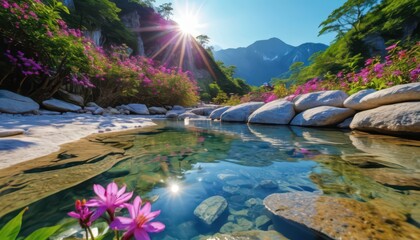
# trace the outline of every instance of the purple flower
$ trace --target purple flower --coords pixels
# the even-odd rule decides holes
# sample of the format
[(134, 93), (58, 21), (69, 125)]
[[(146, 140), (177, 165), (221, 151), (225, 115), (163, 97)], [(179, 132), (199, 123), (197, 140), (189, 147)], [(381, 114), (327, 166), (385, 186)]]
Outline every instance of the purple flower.
[(387, 51), (390, 51), (396, 48), (397, 46), (397, 44), (394, 44), (386, 48)]
[(141, 209), (142, 202), (141, 198), (138, 196), (134, 199), (133, 204), (125, 204), (130, 214), (130, 218), (122, 217), (118, 217), (110, 224), (110, 228), (116, 230), (127, 230), (122, 237), (122, 240), (127, 240), (134, 236), (136, 240), (150, 240), (148, 233), (155, 233), (163, 231), (165, 229), (165, 225), (160, 222), (150, 222), (160, 214), (160, 210), (151, 212), (151, 205), (148, 201)]
[(92, 219), (93, 211), (89, 211), (88, 207), (86, 205), (86, 201), (84, 198), (82, 201), (78, 200), (76, 200), (75, 205), (75, 211), (69, 212), (68, 215), (73, 218), (75, 218), (79, 220), (79, 223), (82, 228), (86, 228), (90, 226), (91, 226), (93, 220)]
[(373, 59), (371, 58), (367, 59), (365, 62), (365, 66), (367, 66), (373, 63)]
[(126, 203), (132, 196), (133, 192), (125, 193), (126, 187), (127, 186), (123, 186), (119, 191), (117, 184), (114, 182), (108, 184), (106, 190), (100, 185), (94, 183), (93, 189), (97, 196), (96, 198), (89, 200), (86, 204), (86, 206), (93, 207), (97, 207), (96, 211), (92, 217), (93, 220), (95, 220), (101, 216), (105, 211), (109, 214), (111, 222), (114, 218), (115, 209), (119, 207), (124, 207), (124, 203)]

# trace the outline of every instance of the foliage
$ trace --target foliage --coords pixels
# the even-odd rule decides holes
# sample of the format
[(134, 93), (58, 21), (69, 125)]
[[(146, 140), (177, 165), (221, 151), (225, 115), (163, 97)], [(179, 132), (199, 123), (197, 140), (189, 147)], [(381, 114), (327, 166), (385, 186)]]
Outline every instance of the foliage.
[(167, 20), (171, 19), (170, 18), (173, 14), (173, 10), (172, 3), (163, 3), (165, 4), (161, 4), (157, 9), (158, 13)]
[[(16, 216), (3, 226), (0, 230), (0, 236), (5, 240), (13, 240), (18, 239), (18, 235), (20, 231), (22, 223), (22, 217), (24, 213), (29, 209), (25, 208)], [(41, 228), (33, 232), (28, 236), (23, 240), (42, 239), (47, 239), (61, 228), (61, 225), (56, 225), (58, 226), (54, 226)]]

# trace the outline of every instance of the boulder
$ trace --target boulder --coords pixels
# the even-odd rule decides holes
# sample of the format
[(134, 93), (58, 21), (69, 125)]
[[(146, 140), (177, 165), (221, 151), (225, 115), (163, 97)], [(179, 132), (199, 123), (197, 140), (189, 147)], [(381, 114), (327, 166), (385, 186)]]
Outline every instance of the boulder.
[(216, 119), (220, 119), (221, 115), (231, 107), (229, 106), (224, 106), (226, 107), (221, 107), (214, 110), (210, 113), (209, 118), (213, 120)]
[(178, 118), (178, 116), (184, 113), (185, 113), (185, 109), (183, 110), (170, 110), (165, 114), (166, 118), (172, 118), (170, 119), (177, 118)]
[(265, 104), (262, 102), (250, 102), (248, 103), (244, 103), (230, 108), (221, 115), (221, 121), (240, 122), (247, 122), (250, 115), (259, 108)]
[(93, 111), (94, 116), (95, 115), (101, 115), (105, 113), (103, 112), (105, 112), (103, 108), (99, 107), (97, 108)]
[(200, 240), (246, 240), (250, 239), (255, 240), (286, 240), (288, 239), (278, 232), (273, 230), (267, 231), (256, 230), (252, 230), (250, 231), (243, 231), (230, 233), (226, 233), (224, 234), (218, 233), (212, 236), (203, 236), (198, 239)]
[(39, 106), (36, 102), (29, 98), (6, 90), (0, 90), (0, 112), (2, 112), (16, 114), (31, 112), (39, 110)]
[(209, 198), (208, 198), (202, 202), (196, 207), (194, 211), (194, 215), (201, 219), (205, 224), (211, 225), (214, 221), (218, 219), (222, 213), (226, 210), (228, 204), (225, 198), (221, 196), (213, 196)]
[(183, 113), (179, 115), (178, 116), (178, 120), (183, 120), (188, 117), (189, 118), (198, 118), (202, 117), (191, 112), (186, 112), (184, 113)]
[(337, 125), (338, 128), (346, 129), (350, 128), (351, 121), (353, 120), (353, 117), (350, 117), (346, 119), (342, 122), (338, 124)]
[(174, 105), (171, 110), (184, 111), (186, 111), (185, 108), (179, 105)]
[(52, 111), (47, 110), (43, 109), (41, 109), (37, 112), (41, 115), (60, 115), (61, 113), (62, 112)]
[(62, 101), (57, 99), (51, 98), (51, 99), (43, 101), (42, 104), (43, 106), (49, 110), (61, 112), (76, 112), (81, 110), (82, 109), (80, 106), (70, 103)]
[(343, 104), (345, 108), (351, 108), (357, 110), (362, 110), (366, 109), (366, 108), (365, 104), (360, 103), (361, 99), (370, 94), (376, 92), (376, 90), (372, 89), (365, 89), (367, 90), (362, 90), (352, 95), (345, 100)]
[(327, 106), (321, 106), (315, 108), (309, 109), (296, 115), (291, 122), (290, 125), (305, 126), (326, 126), (338, 124), (347, 118), (353, 116), (355, 112), (353, 109), (347, 108), (342, 108)]
[(191, 112), (197, 115), (205, 116), (209, 116), (214, 110), (218, 108), (218, 106), (212, 106), (210, 107), (205, 107), (195, 108), (191, 110)]
[(129, 110), (133, 113), (141, 115), (150, 115), (149, 111), (146, 105), (144, 104), (128, 104), (127, 106), (132, 110)]
[(167, 110), (165, 108), (161, 107), (151, 107), (148, 109), (150, 114), (166, 114), (167, 112)]
[(396, 211), (393, 206), (389, 206), (380, 200), (373, 200), (369, 202), (360, 202), (352, 199), (327, 196), (320, 195), (307, 192), (295, 192), (291, 193), (272, 194), (264, 199), (264, 204), (267, 209), (279, 217), (302, 225), (310, 230), (314, 230), (323, 234), (332, 239), (369, 239), (373, 237), (376, 239), (419, 239), (420, 235), (420, 230), (407, 222), (405, 215)]
[(329, 91), (322, 91), (304, 94), (300, 95), (293, 100), (295, 109), (298, 113), (308, 109), (320, 106), (327, 106), (342, 107), (344, 102), (348, 96), (346, 93), (340, 90), (333, 90)]
[(0, 129), (0, 137), (6, 137), (10, 136), (19, 135), (24, 133), (24, 129)]
[(101, 107), (94, 102), (89, 102), (84, 106), (89, 107), (93, 107), (98, 108)]
[(263, 106), (252, 113), (248, 119), (249, 124), (250, 123), (275, 124), (288, 124), (293, 117), (295, 116), (295, 112), (292, 103), (288, 101), (282, 100), (277, 100), (268, 103)]
[(395, 86), (375, 92), (368, 95), (364, 97), (360, 100), (360, 105), (358, 106), (358, 110), (362, 110), (371, 109), (380, 106), (390, 104), (403, 102), (410, 101), (420, 101), (420, 82), (416, 83), (404, 84)]
[(386, 134), (417, 135), (420, 133), (420, 101), (416, 102), (410, 102), (387, 105), (364, 111), (357, 113), (354, 117), (350, 125), (351, 129), (366, 131), (372, 131)]
[(80, 106), (84, 106), (84, 99), (83, 97), (76, 94), (70, 93), (62, 89), (57, 92), (57, 98), (66, 102), (67, 102)]

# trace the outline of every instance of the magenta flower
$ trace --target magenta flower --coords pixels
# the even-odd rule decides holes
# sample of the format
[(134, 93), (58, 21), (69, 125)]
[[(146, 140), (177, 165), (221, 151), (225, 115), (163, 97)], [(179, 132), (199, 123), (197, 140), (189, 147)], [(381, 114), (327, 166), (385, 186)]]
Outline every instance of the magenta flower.
[(93, 220), (92, 219), (93, 211), (89, 211), (88, 207), (86, 205), (86, 201), (84, 198), (82, 201), (78, 200), (76, 200), (75, 205), (75, 211), (69, 212), (68, 215), (73, 218), (75, 218), (79, 220), (79, 223), (82, 228), (86, 228), (91, 226)]
[(160, 222), (149, 222), (160, 214), (160, 210), (151, 212), (151, 205), (148, 201), (141, 209), (142, 202), (141, 198), (138, 196), (134, 199), (133, 204), (125, 204), (130, 214), (130, 218), (122, 217), (118, 217), (110, 224), (110, 228), (116, 230), (127, 230), (122, 237), (122, 240), (127, 240), (134, 236), (136, 240), (150, 240), (148, 233), (155, 233), (163, 231), (165, 229), (165, 225)]
[(114, 218), (115, 209), (119, 207), (124, 207), (124, 203), (126, 203), (132, 196), (133, 192), (129, 192), (125, 193), (126, 187), (127, 186), (123, 186), (119, 191), (117, 184), (114, 182), (108, 184), (106, 190), (100, 185), (94, 183), (93, 189), (97, 196), (96, 198), (89, 200), (86, 204), (86, 206), (91, 207), (97, 207), (96, 211), (92, 217), (92, 220), (96, 220), (98, 218), (106, 211), (109, 214), (111, 222)]
[(396, 48), (397, 46), (397, 44), (394, 44), (386, 48), (387, 51), (390, 51)]

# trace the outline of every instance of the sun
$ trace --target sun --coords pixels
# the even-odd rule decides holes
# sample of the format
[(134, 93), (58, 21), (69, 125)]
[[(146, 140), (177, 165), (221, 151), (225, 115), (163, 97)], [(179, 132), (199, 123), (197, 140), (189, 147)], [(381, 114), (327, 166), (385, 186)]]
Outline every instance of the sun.
[(183, 34), (188, 35), (196, 35), (199, 29), (200, 25), (198, 22), (198, 18), (194, 15), (187, 14), (185, 15), (184, 15), (179, 19), (176, 20), (177, 24), (178, 22), (179, 29)]

